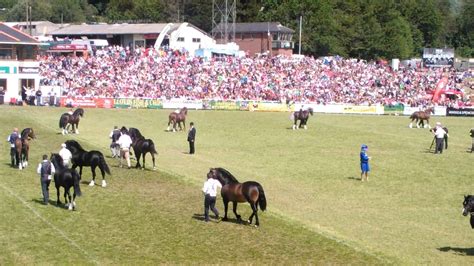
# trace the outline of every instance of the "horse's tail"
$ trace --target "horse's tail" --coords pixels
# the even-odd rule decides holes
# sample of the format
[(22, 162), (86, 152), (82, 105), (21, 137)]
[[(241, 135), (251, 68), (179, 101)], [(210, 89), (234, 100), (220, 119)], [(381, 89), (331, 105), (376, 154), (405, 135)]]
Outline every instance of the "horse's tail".
[(65, 127), (67, 124), (68, 116), (63, 114), (60, 118), (59, 123), (59, 128), (65, 128)]
[(80, 187), (80, 177), (78, 173), (74, 169), (73, 174), (73, 180), (74, 192), (76, 195), (77, 196), (81, 196), (82, 194)]
[(257, 183), (257, 187), (259, 192), (258, 202), (261, 210), (265, 212), (267, 204), (265, 194), (263, 188), (260, 184)]
[(99, 164), (100, 168), (104, 170), (107, 174), (111, 175), (110, 169), (109, 168), (107, 164), (103, 155), (101, 153), (99, 157), (100, 158), (99, 160)]
[(150, 152), (154, 154), (158, 154), (158, 153), (155, 148), (154, 142), (150, 139), (149, 138), (148, 142), (149, 140)]

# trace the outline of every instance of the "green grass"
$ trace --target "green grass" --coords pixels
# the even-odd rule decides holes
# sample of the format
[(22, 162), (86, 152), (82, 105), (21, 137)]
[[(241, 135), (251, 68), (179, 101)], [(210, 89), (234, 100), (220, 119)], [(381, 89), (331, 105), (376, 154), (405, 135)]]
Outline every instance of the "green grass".
[[(473, 254), (471, 233), (468, 218), (461, 216), (463, 194), (472, 193), (473, 155), (467, 152), (471, 142), (468, 131), (474, 124), (473, 118), (435, 118), (450, 128), (450, 148), (441, 156), (426, 152), (433, 137), (427, 129), (408, 129), (408, 117), (384, 116), (315, 115), (309, 119), (309, 130), (292, 131), (288, 113), (273, 113), (189, 111), (188, 122), (194, 121), (197, 129), (196, 156), (187, 155), (186, 132), (166, 133), (168, 110), (121, 110), (87, 109), (80, 125), (80, 135), (63, 136), (59, 134), (58, 119), (64, 108), (0, 107), (0, 136), (6, 137), (13, 127), (34, 127), (38, 138), (31, 143), (30, 167), (22, 171), (9, 167), (8, 142), (1, 142), (0, 192), (0, 264), (63, 264), (68, 261), (83, 264), (225, 263), (306, 264), (472, 264), (472, 259), (466, 253)], [(68, 138), (76, 139), (88, 149), (98, 149), (108, 156), (109, 134), (114, 125), (138, 127), (146, 137), (153, 139), (158, 150), (157, 171), (148, 171), (120, 169), (117, 161), (107, 158), (112, 173), (107, 188), (82, 186), (83, 196), (77, 200), (78, 210), (74, 212), (40, 204), (41, 190), (35, 168), (43, 153), (57, 152), (62, 142)], [(210, 167), (223, 167), (231, 171), (240, 181), (255, 180), (264, 186), (269, 210), (260, 214), (261, 227), (257, 229), (231, 222), (207, 224), (201, 221), (203, 199), (200, 189)], [(361, 143), (368, 144), (372, 170), (367, 184), (360, 182), (358, 154)], [(239, 204), (239, 210), (245, 218), (251, 213), (248, 204)], [(83, 180), (90, 180), (90, 169), (84, 169)], [(52, 199), (56, 200), (55, 189), (51, 185)], [(217, 207), (222, 213), (223, 207), (219, 198)], [(151, 169), (151, 158), (147, 157), (147, 166)]]

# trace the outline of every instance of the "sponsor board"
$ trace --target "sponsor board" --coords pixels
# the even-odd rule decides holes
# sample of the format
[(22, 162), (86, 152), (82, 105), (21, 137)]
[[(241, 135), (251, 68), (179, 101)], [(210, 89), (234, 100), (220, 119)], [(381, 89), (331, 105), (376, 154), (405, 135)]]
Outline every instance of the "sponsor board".
[(297, 103), (293, 105), (293, 111), (299, 111), (303, 106), (303, 109), (312, 108), (314, 113), (331, 113), (362, 114), (384, 114), (384, 107), (380, 105), (372, 106), (365, 106), (347, 105), (343, 105), (329, 104), (327, 105), (311, 103), (299, 104), (301, 103)]
[[(343, 109), (343, 113), (362, 114), (377, 114), (377, 106), (344, 106)], [(382, 110), (383, 112), (383, 108), (382, 106)]]
[[(427, 108), (419, 107), (404, 107), (403, 114), (404, 115), (412, 115), (414, 112), (419, 111), (425, 110)], [(432, 115), (437, 116), (445, 116), (446, 114), (446, 107), (442, 106), (436, 106), (434, 109), (434, 114), (430, 114)]]
[(447, 108), (446, 111), (446, 115), (449, 116), (461, 116), (474, 117), (474, 108)]
[(73, 98), (61, 97), (60, 101), (60, 105), (64, 107), (66, 106), (66, 103), (70, 103), (73, 107), (81, 107), (102, 108), (112, 108), (114, 105), (114, 99), (110, 98)]
[(114, 100), (114, 107), (117, 108), (135, 108), (162, 109), (163, 107), (163, 103), (161, 99), (151, 99), (129, 98), (117, 98), (115, 99)]
[(286, 104), (279, 103), (265, 102), (252, 102), (254, 103), (249, 103), (249, 110), (252, 111), (262, 111), (279, 112), (283, 112), (290, 111), (290, 110)]
[(166, 109), (179, 109), (185, 107), (189, 109), (203, 109), (203, 101), (201, 100), (184, 100), (176, 99), (172, 99), (170, 100), (164, 100), (163, 103), (163, 108)]
[(219, 110), (240, 110), (240, 105), (235, 101), (218, 101), (210, 100), (212, 101), (208, 101), (206, 106), (208, 109)]

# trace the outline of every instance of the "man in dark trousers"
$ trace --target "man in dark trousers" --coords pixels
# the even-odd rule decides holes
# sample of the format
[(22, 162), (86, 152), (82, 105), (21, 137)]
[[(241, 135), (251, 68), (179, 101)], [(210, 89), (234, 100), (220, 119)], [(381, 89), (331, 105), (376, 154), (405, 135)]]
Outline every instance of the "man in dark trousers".
[(189, 146), (190, 150), (189, 154), (194, 154), (195, 152), (195, 143), (196, 129), (194, 128), (194, 124), (192, 121), (190, 124), (190, 128), (188, 133), (188, 137), (187, 139), (189, 143)]
[(52, 177), (53, 174), (54, 176), (55, 170), (54, 165), (49, 161), (47, 155), (43, 155), (42, 160), (42, 162), (38, 164), (37, 172), (40, 176), (40, 179), (43, 197), (43, 204), (48, 205), (49, 201), (49, 187)]

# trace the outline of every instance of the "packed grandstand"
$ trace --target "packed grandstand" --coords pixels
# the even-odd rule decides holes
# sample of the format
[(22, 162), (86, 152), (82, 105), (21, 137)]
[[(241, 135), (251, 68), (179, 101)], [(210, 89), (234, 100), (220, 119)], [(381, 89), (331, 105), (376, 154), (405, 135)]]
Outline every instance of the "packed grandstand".
[(40, 84), (46, 86), (60, 86), (64, 97), (97, 97), (170, 99), (175, 98), (194, 100), (251, 100), (289, 102), (313, 102), (321, 104), (335, 104), (342, 103), (360, 105), (370, 105), (379, 104), (386, 105), (425, 106), (431, 104), (432, 96), (439, 81), (444, 77), (449, 78), (445, 90), (457, 96), (440, 98), (438, 105), (458, 107), (471, 105), (470, 100), (464, 92), (465, 88), (471, 86), (467, 83), (473, 76), (473, 70), (458, 71), (453, 68), (421, 68), (417, 66), (406, 66), (394, 71), (388, 64), (336, 57), (317, 58), (305, 57), (295, 59), (284, 57), (221, 57), (208, 60), (197, 57), (190, 58), (178, 51), (155, 50), (151, 48), (133, 50), (117, 46), (111, 46), (96, 52), (93, 56), (81, 57), (48, 54), (40, 57), (40, 74), (43, 78)]

